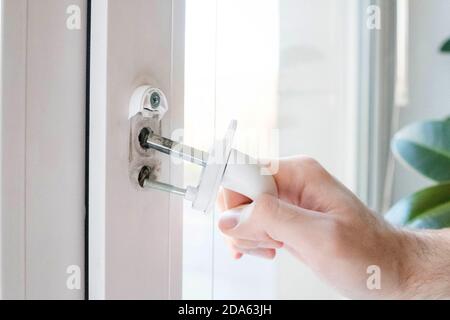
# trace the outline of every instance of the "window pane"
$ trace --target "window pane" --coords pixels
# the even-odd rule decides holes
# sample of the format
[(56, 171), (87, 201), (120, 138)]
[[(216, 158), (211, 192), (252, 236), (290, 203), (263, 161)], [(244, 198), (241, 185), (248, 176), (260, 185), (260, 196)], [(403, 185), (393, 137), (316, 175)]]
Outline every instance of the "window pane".
[[(356, 1), (350, 0), (337, 4), (335, 0), (187, 0), (186, 52), (186, 97), (185, 142), (205, 150), (211, 146), (215, 138), (221, 138), (232, 119), (239, 120), (234, 147), (257, 158), (273, 158), (303, 154), (307, 154), (317, 158), (353, 190), (355, 177), (355, 115), (357, 60), (357, 35), (354, 24), (356, 20)], [(189, 209), (189, 203), (185, 211), (184, 278), (184, 298), (207, 297), (218, 299), (336, 298), (333, 291), (322, 284), (304, 267), (282, 250), (277, 261), (268, 261), (246, 256), (237, 262), (231, 258), (222, 236), (216, 229), (219, 212), (205, 216)], [(199, 170), (189, 167), (186, 171), (186, 182), (192, 185), (198, 183)]]

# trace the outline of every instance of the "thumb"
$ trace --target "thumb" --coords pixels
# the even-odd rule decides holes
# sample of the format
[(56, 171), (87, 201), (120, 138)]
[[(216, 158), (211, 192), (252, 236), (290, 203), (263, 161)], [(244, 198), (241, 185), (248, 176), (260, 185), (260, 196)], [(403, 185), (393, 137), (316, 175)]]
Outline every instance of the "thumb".
[[(224, 212), (221, 216), (219, 222), (219, 229), (226, 235), (233, 237), (238, 237), (244, 239), (242, 235), (246, 233), (246, 229), (250, 226), (246, 222), (251, 216), (254, 211), (255, 207), (255, 202), (247, 205), (243, 205), (229, 210)], [(251, 229), (256, 229), (256, 225), (254, 223)]]
[(299, 236), (311, 234), (311, 227), (320, 218), (320, 214), (291, 205), (270, 195), (264, 195), (250, 205), (242, 206), (228, 211), (223, 214), (219, 222), (219, 228), (227, 236), (243, 239), (263, 241), (268, 240), (274, 240), (288, 244), (294, 244), (299, 242)]

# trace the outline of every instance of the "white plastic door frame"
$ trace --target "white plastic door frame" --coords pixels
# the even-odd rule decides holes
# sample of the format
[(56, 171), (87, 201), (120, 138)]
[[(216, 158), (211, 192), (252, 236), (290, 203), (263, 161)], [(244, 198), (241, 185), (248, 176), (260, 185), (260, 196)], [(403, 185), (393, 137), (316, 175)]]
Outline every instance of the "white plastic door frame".
[[(169, 101), (169, 110), (162, 123), (163, 135), (170, 135), (172, 130), (183, 127), (184, 41), (184, 0), (94, 0), (92, 4), (91, 69), (90, 127), (89, 188), (89, 299), (181, 299), (182, 247), (182, 199), (157, 191), (140, 191), (130, 182), (128, 169), (129, 161), (129, 137), (128, 102), (135, 88), (148, 83), (157, 86), (164, 91)], [(182, 182), (182, 167), (173, 165), (161, 155), (163, 163), (160, 179), (179, 186)]]
[[(1, 171), (1, 296), (5, 299), (83, 299), (85, 192), (85, 131), (86, 45), (86, 0), (2, 0), (2, 63), (1, 67), (2, 85), (1, 153), (2, 157)], [(74, 26), (66, 23), (71, 14), (76, 20)], [(68, 285), (70, 274), (78, 278)]]

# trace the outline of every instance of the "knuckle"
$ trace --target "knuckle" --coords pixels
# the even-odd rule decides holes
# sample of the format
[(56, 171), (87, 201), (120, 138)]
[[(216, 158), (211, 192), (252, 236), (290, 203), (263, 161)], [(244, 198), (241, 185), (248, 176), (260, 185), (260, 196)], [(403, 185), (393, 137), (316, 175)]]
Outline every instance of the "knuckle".
[(258, 197), (255, 202), (255, 206), (254, 211), (257, 214), (262, 214), (272, 212), (278, 209), (278, 200), (274, 197), (270, 195), (266, 194), (263, 194)]
[(235, 244), (231, 243), (229, 243), (228, 246), (230, 250), (230, 251), (235, 252), (241, 252), (241, 251)]
[(301, 156), (299, 159), (298, 163), (298, 167), (300, 171), (305, 173), (305, 175), (318, 176), (324, 176), (328, 173), (327, 172), (319, 162), (315, 159), (308, 156)]
[(305, 166), (308, 167), (315, 167), (320, 166), (319, 162), (315, 159), (311, 157), (307, 156), (301, 156), (300, 159), (300, 163)]
[(314, 158), (307, 156), (301, 156), (299, 162), (300, 166), (305, 169), (312, 170), (317, 170), (321, 171), (324, 170), (322, 166), (319, 162), (319, 161)]
[(237, 239), (233, 239), (232, 242), (234, 246), (239, 247), (245, 247), (246, 245), (246, 244), (243, 240)]
[(257, 244), (250, 241), (243, 240), (239, 239), (235, 239), (233, 243), (235, 246), (236, 247), (242, 249), (254, 249), (258, 248), (258, 246)]

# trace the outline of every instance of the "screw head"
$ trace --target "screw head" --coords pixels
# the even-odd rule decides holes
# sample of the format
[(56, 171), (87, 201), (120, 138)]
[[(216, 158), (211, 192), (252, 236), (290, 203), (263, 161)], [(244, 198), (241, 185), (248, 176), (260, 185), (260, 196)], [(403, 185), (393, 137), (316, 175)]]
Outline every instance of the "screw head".
[(160, 107), (161, 103), (161, 97), (159, 93), (157, 92), (153, 92), (150, 97), (150, 104), (153, 109), (156, 109)]

